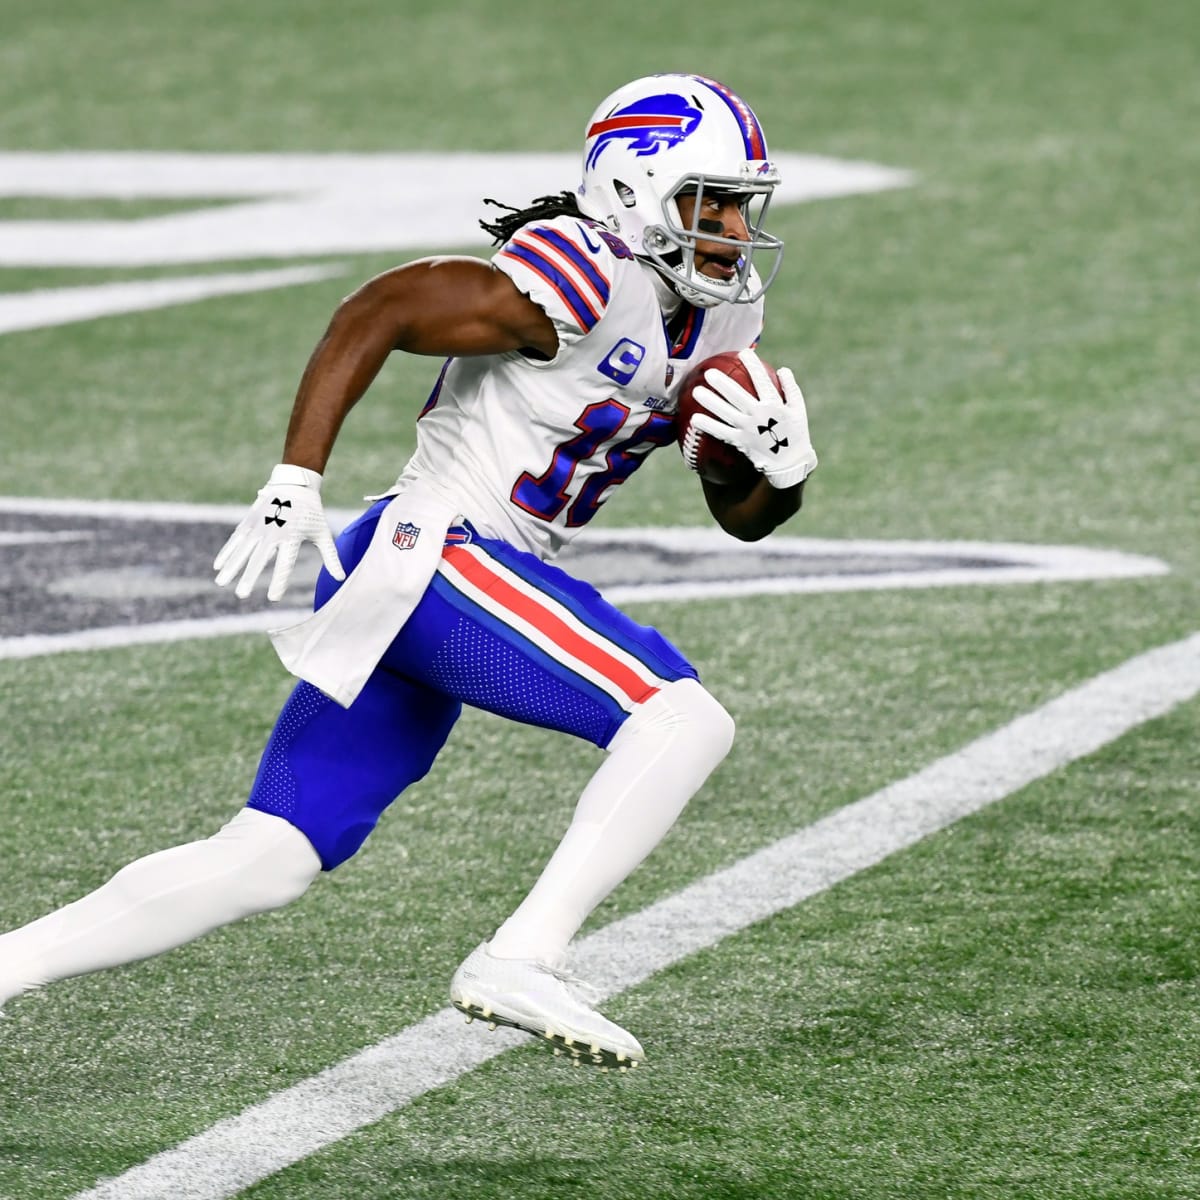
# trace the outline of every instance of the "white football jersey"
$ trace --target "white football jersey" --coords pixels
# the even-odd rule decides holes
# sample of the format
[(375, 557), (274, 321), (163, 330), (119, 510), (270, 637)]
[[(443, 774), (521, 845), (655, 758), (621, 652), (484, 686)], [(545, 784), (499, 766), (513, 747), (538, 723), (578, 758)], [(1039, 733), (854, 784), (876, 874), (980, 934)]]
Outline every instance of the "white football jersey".
[(762, 302), (689, 309), (671, 345), (651, 268), (641, 264), (619, 238), (588, 219), (563, 216), (526, 225), (498, 250), (492, 262), (552, 318), (560, 347), (551, 361), (518, 352), (448, 360), (419, 418), (417, 448), (397, 483), (416, 478), (437, 480), (438, 489), (453, 496), (463, 515), (484, 535), (500, 538), (543, 559), (551, 557), (587, 523), (609, 496), (655, 448), (676, 442), (674, 410), (679, 386), (692, 366), (713, 354), (753, 346), (762, 329)]

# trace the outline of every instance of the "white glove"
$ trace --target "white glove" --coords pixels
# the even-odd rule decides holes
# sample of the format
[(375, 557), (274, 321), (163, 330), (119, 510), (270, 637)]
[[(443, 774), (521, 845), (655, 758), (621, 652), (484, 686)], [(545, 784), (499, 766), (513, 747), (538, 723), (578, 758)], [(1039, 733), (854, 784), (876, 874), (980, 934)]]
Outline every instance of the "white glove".
[(291, 464), (279, 464), (274, 469), (266, 486), (258, 492), (256, 501), (217, 555), (213, 563), (217, 586), (226, 586), (245, 567), (234, 593), (241, 599), (248, 597), (261, 572), (278, 552), (268, 592), (268, 600), (277, 601), (283, 597), (301, 545), (307, 540), (315, 543), (322, 556), (326, 568), (338, 581), (345, 578), (320, 498), (321, 474)]
[(782, 396), (755, 351), (749, 349), (739, 352), (739, 356), (756, 388), (757, 396), (748, 391), (727, 374), (715, 369), (706, 370), (704, 378), (709, 387), (698, 386), (693, 395), (709, 411), (695, 414), (691, 425), (738, 449), (775, 488), (788, 488), (803, 481), (816, 468), (818, 460), (811, 443), (804, 398), (791, 370), (783, 367), (777, 372), (782, 390)]

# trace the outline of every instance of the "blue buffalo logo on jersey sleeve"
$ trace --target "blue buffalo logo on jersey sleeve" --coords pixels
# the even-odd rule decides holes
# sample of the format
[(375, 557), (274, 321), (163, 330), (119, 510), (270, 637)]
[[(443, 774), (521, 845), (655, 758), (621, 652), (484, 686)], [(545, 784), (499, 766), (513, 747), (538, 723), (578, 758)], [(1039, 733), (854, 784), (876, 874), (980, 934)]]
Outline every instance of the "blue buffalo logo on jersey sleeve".
[(638, 100), (624, 107), (615, 110), (606, 117), (593, 123), (587, 131), (587, 140), (595, 139), (589, 151), (585, 166), (592, 167), (605, 147), (613, 141), (627, 141), (630, 149), (638, 156), (653, 155), (686, 139), (696, 128), (703, 116), (702, 110), (688, 103), (682, 95), (664, 94)]

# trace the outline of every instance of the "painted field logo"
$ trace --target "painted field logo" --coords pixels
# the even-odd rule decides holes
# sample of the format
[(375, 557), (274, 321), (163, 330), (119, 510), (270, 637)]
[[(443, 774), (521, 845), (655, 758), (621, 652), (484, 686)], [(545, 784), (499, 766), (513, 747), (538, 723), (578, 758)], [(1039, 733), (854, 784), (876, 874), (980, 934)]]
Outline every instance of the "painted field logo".
[[(455, 153), (359, 154), (261, 154), (113, 152), (0, 152), (0, 199), (55, 201), (35, 219), (0, 219), (0, 268), (130, 268), (311, 258), (348, 254), (422, 252), (485, 244), (478, 225), (482, 200), (500, 177), (515, 196), (550, 194), (578, 176), (578, 157), (570, 153)], [(263, 268), (93, 281), (0, 294), (0, 335), (232, 295), (314, 283), (343, 273), (346, 264), (326, 262)], [(787, 153), (775, 156), (783, 178), (774, 203), (788, 204), (911, 186), (912, 173), (878, 164)], [(626, 110), (594, 125), (593, 157), (613, 137), (632, 141), (637, 153), (650, 154), (689, 135), (701, 114), (676, 96), (675, 107), (659, 112)], [(135, 200), (168, 200), (171, 210), (150, 215), (121, 211)], [(107, 215), (70, 216), (72, 201), (99, 201)], [(618, 257), (629, 258), (631, 251), (608, 230), (594, 230)], [(439, 203), (429, 205), (427, 179), (439, 179)]]
[[(245, 513), (241, 506), (0, 498), (0, 660), (87, 649), (218, 636), (277, 628), (309, 612), (321, 562), (314, 550), (302, 551), (283, 605), (270, 604), (260, 586), (246, 602), (214, 586), (211, 565), (216, 552)], [(557, 561), (573, 574), (597, 586), (612, 603), (672, 603), (726, 597), (1126, 578), (1166, 574), (1170, 568), (1158, 558), (1080, 547), (998, 543), (834, 540), (777, 535), (758, 543), (739, 543), (715, 528), (591, 528), (565, 549)], [(400, 521), (391, 538), (398, 550), (412, 549), (421, 527)], [(355, 510), (326, 510), (334, 529), (343, 528), (360, 514)], [(469, 541), (470, 530), (454, 526), (447, 541)]]

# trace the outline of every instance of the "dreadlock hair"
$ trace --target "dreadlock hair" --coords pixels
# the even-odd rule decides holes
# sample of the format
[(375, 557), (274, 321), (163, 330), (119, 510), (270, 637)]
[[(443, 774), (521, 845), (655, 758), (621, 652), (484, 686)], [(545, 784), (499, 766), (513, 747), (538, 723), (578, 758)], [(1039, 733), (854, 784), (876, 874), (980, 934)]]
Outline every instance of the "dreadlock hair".
[(524, 225), (530, 222), (549, 219), (563, 215), (577, 217), (582, 216), (573, 191), (564, 191), (557, 194), (538, 197), (526, 208), (518, 209), (491, 198), (484, 198), (484, 204), (505, 210), (506, 214), (491, 222), (480, 220), (480, 227), (493, 238), (494, 244), (500, 245), (506, 242)]

